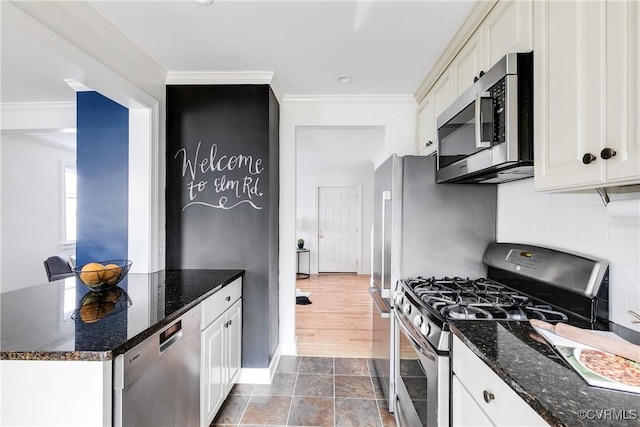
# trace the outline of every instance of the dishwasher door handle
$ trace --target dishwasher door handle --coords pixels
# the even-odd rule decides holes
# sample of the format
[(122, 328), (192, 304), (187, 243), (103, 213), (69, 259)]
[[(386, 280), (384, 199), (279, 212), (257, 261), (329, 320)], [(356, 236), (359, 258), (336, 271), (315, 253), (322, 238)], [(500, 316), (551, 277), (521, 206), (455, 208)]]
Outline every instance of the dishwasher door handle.
[(159, 354), (163, 354), (166, 350), (178, 341), (179, 341), (182, 336), (182, 320), (178, 321), (163, 331), (159, 336)]

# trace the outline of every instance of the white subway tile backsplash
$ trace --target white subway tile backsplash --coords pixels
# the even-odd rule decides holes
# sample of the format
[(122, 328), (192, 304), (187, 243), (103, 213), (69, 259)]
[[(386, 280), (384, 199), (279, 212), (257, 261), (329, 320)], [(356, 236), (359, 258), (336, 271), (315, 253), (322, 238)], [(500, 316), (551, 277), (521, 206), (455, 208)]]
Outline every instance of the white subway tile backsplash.
[(538, 210), (538, 220), (542, 222), (553, 223), (558, 223), (562, 221), (562, 211), (554, 207), (543, 207)]
[(563, 240), (576, 240), (577, 234), (577, 224), (567, 224), (554, 222), (550, 224), (550, 233), (552, 238)]
[(627, 224), (610, 224), (609, 226), (610, 242), (615, 244), (630, 245), (637, 245), (640, 241), (640, 233), (639, 229), (637, 225)]
[(623, 245), (618, 245), (607, 243), (601, 243), (594, 246), (592, 252), (587, 254), (607, 260), (610, 264), (614, 264), (618, 267), (628, 265), (629, 257), (629, 248)]
[(552, 207), (576, 206), (575, 195), (571, 194), (550, 194), (550, 202)]
[(577, 232), (576, 239), (582, 241), (587, 241), (605, 243), (609, 243), (609, 229), (607, 224), (593, 224), (583, 223), (576, 225), (576, 230)]
[(562, 208), (562, 221), (566, 223), (591, 223), (591, 217), (589, 208), (584, 206), (567, 206)]
[[(640, 221), (636, 218), (613, 218), (608, 215), (600, 197), (594, 192), (548, 194), (535, 192), (533, 178), (498, 185), (497, 240), (502, 242), (527, 243), (580, 253), (608, 260), (610, 267), (610, 296), (612, 300), (610, 308), (612, 320), (640, 331), (640, 325), (633, 325), (628, 310), (640, 311)], [(634, 195), (625, 197), (638, 197)]]

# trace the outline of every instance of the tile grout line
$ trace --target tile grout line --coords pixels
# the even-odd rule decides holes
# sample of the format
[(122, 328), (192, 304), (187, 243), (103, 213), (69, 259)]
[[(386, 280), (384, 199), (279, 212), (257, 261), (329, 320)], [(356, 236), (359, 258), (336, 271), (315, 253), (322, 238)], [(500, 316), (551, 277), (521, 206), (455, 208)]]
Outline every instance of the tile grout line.
[(376, 404), (376, 405), (378, 412), (378, 418), (380, 422), (381, 427), (384, 427), (384, 423), (382, 417), (382, 412), (380, 406), (378, 397), (376, 392), (376, 388), (374, 383), (373, 380), (373, 376), (371, 371), (371, 367), (369, 364), (369, 360), (365, 359), (367, 366), (368, 371), (371, 384), (374, 393), (374, 397)]
[(336, 359), (334, 356), (333, 361), (333, 426), (335, 427), (338, 421), (338, 409), (336, 406), (336, 381), (337, 383), (336, 374)]
[(300, 372), (300, 367), (302, 359), (301, 357), (296, 356), (297, 360), (297, 364), (296, 377), (294, 382), (294, 386), (292, 391), (290, 404), (286, 422), (285, 421), (285, 426), (289, 426), (289, 423), (291, 415), (293, 405), (293, 401), (298, 380)]

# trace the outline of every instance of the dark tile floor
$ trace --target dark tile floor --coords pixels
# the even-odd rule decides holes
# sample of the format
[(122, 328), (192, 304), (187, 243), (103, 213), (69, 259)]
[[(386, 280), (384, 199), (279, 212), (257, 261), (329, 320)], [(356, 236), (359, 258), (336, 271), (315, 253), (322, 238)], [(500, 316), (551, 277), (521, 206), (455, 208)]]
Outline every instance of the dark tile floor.
[(271, 385), (236, 384), (211, 425), (216, 426), (340, 426), (349, 427), (387, 426), (396, 427), (393, 415), (388, 412), (377, 378), (372, 372), (371, 360), (362, 358), (304, 357), (290, 356), (282, 356)]

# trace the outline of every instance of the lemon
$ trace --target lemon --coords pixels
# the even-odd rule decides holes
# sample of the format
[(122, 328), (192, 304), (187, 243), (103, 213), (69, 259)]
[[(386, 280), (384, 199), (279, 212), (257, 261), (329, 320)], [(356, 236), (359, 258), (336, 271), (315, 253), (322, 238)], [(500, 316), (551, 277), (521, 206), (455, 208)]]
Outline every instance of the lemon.
[(86, 285), (91, 286), (97, 285), (101, 283), (103, 273), (105, 268), (102, 264), (96, 262), (92, 262), (87, 264), (82, 267), (79, 277)]

